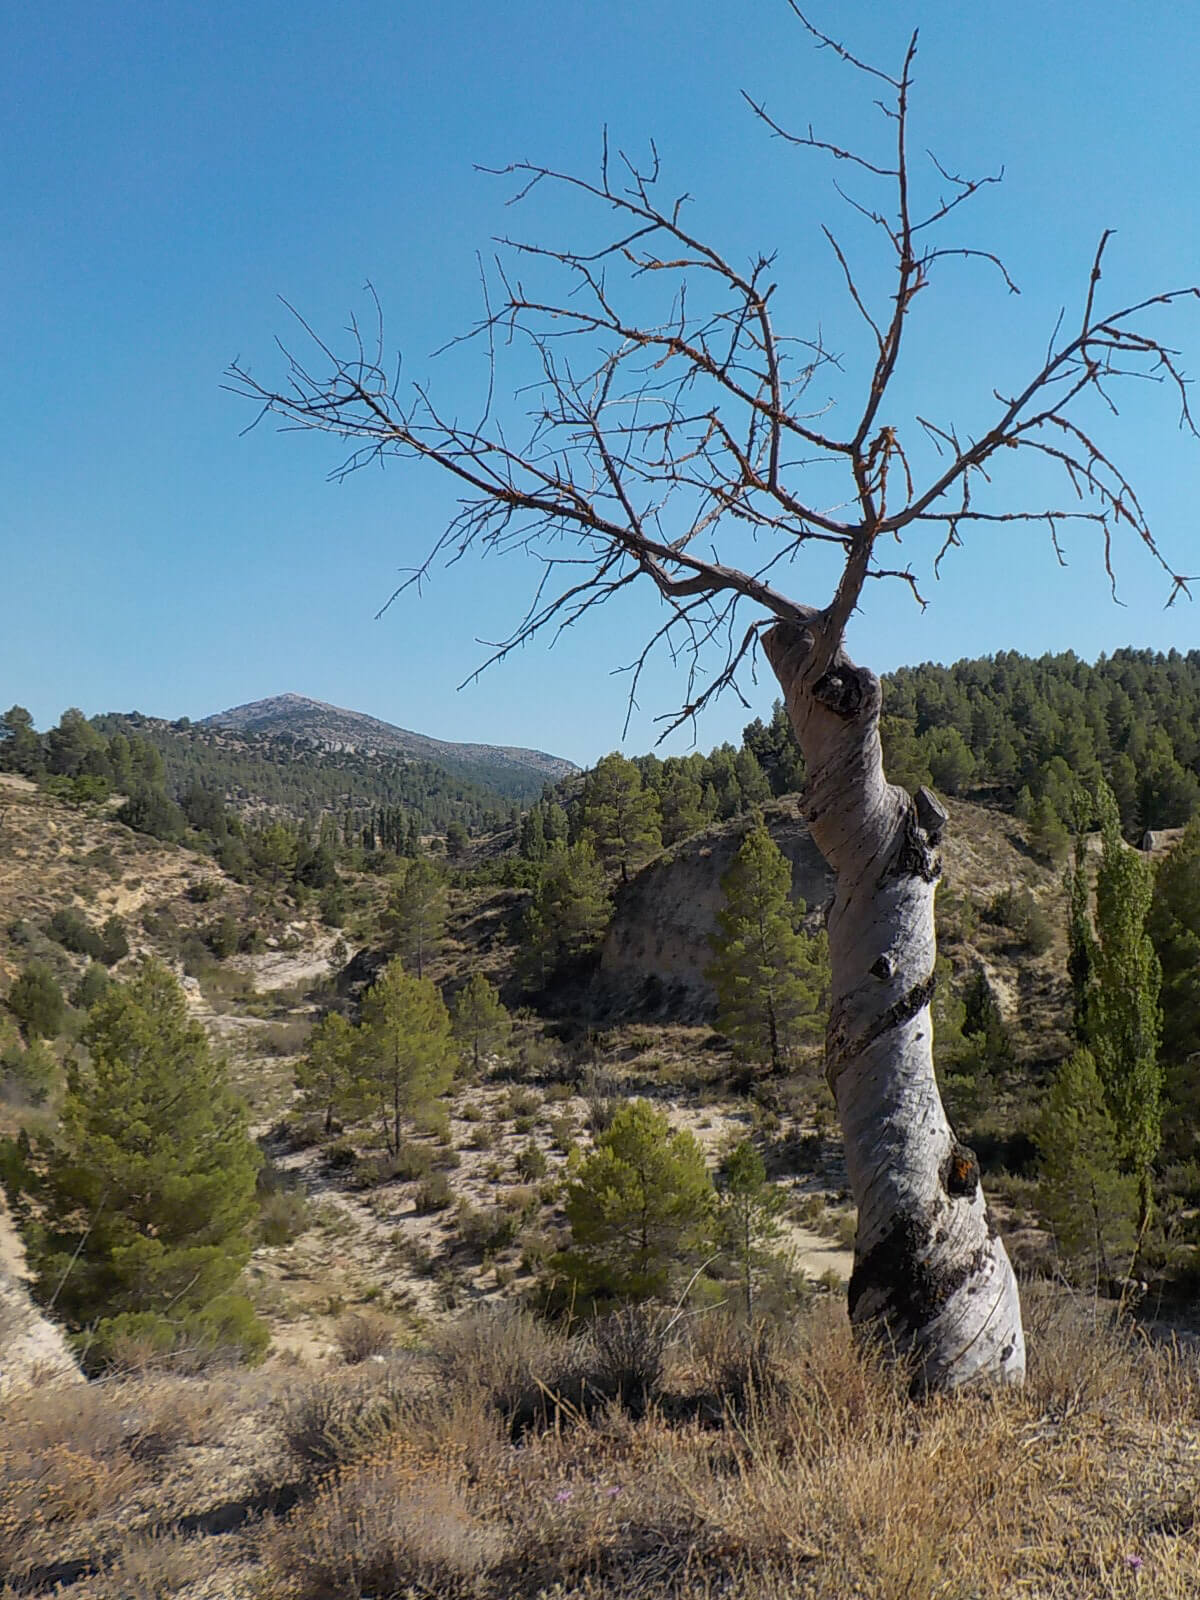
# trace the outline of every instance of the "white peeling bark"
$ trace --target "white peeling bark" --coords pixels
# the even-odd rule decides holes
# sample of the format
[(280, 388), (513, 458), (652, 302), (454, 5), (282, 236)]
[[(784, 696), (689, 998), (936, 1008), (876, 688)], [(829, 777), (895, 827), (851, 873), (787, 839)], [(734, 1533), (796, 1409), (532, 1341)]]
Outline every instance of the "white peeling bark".
[(930, 1006), (935, 959), (934, 894), (941, 867), (932, 818), (926, 833), (910, 795), (885, 781), (878, 727), (881, 692), (878, 678), (840, 654), (823, 674), (814, 663), (811, 634), (797, 625), (779, 624), (764, 637), (765, 650), (780, 682), (807, 768), (806, 811), (813, 839), (835, 873), (837, 890), (827, 919), (832, 980), (826, 1068), (839, 1110), (851, 1187), (859, 1216), (849, 1300), (854, 1325), (872, 1329), (913, 1362), (915, 1387), (943, 1390), (981, 1382), (1021, 1382), (1025, 1357), (1018, 1292), (1010, 1262), (990, 1220), (973, 1154), (956, 1140), (943, 1110), (933, 1068)]

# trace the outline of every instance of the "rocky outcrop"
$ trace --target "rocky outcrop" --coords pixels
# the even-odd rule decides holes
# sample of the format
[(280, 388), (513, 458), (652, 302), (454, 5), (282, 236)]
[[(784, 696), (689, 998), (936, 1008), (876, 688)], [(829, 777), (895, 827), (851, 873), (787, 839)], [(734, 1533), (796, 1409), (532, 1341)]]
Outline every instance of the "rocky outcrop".
[[(702, 1022), (713, 1019), (716, 997), (704, 974), (713, 957), (709, 943), (722, 902), (721, 881), (753, 821), (744, 816), (699, 833), (655, 858), (618, 892), (614, 914), (600, 957), (599, 986), (602, 1013), (611, 1017), (637, 1017)], [(789, 797), (766, 808), (765, 819), (772, 837), (792, 865), (792, 896), (804, 901), (814, 929), (833, 890), (833, 876), (812, 841), (797, 797)]]
[(23, 1252), (4, 1203), (0, 1197), (0, 1400), (43, 1383), (82, 1382), (83, 1377), (70, 1352), (61, 1329), (39, 1312), (30, 1298), (23, 1278), (24, 1266)]

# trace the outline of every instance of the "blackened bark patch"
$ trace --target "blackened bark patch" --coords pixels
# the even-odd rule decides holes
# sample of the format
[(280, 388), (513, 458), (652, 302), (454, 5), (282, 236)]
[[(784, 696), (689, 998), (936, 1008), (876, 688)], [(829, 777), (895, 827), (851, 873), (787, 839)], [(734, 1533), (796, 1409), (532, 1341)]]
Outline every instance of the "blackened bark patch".
[(845, 1067), (891, 1030), (909, 1021), (920, 1013), (931, 1001), (936, 983), (935, 975), (931, 974), (927, 979), (916, 985), (897, 1001), (860, 1035), (853, 1036), (845, 1013), (835, 1008), (831, 1011), (826, 1033), (826, 1078), (835, 1092), (838, 1077)]
[(814, 699), (840, 717), (848, 719), (857, 715), (864, 703), (864, 687), (860, 679), (859, 671), (845, 662), (840, 662), (824, 674), (814, 685), (811, 692)]
[(856, 1050), (862, 1050), (875, 1042), (886, 1033), (910, 1020), (931, 1002), (936, 985), (936, 977), (931, 973), (928, 978), (916, 985), (890, 1007), (867, 1031), (857, 1043)]
[(906, 1346), (910, 1337), (916, 1339), (964, 1283), (983, 1268), (991, 1247), (987, 1242), (964, 1260), (945, 1262), (935, 1243), (934, 1211), (930, 1208), (924, 1212), (912, 1212), (899, 1216), (887, 1234), (854, 1266), (847, 1295), (851, 1319), (857, 1322), (859, 1307), (867, 1295), (872, 1301), (870, 1320), (879, 1319), (892, 1337)]
[(973, 1197), (979, 1185), (980, 1174), (978, 1161), (974, 1151), (955, 1140), (941, 1168), (940, 1176), (943, 1189), (951, 1197)]
[(894, 965), (890, 958), (885, 954), (877, 958), (869, 970), (875, 976), (882, 981), (889, 980), (894, 974)]
[(904, 835), (886, 875), (918, 877), (929, 883), (935, 883), (941, 874), (941, 859), (931, 847), (927, 838), (919, 823), (915, 806), (911, 801), (906, 811)]

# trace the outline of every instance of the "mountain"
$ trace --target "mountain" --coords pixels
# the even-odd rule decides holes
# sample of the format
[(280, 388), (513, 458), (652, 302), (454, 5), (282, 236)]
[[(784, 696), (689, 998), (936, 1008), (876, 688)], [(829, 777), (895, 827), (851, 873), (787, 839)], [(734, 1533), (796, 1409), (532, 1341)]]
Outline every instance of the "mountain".
[(341, 708), (287, 692), (226, 710), (203, 719), (197, 726), (272, 737), (292, 737), (332, 751), (425, 761), (508, 793), (513, 789), (513, 779), (519, 777), (521, 789), (553, 782), (579, 769), (572, 762), (537, 750), (482, 744), (449, 742), (407, 730), (368, 715)]

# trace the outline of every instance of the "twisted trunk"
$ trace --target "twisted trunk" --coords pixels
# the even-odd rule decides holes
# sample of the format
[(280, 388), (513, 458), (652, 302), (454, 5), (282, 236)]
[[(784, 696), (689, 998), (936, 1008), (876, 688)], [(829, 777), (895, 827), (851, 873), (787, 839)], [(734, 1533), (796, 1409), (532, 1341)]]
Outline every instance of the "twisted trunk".
[(854, 1325), (872, 1329), (913, 1362), (915, 1387), (947, 1390), (978, 1381), (1020, 1382), (1024, 1372), (1024, 1342), (1014, 1273), (985, 1205), (975, 1155), (955, 1139), (942, 1106), (933, 1068), (930, 1005), (934, 984), (934, 892), (942, 864), (935, 852), (942, 814), (923, 797), (919, 805), (884, 777), (878, 727), (881, 693), (878, 678), (839, 653), (823, 671), (809, 630), (780, 623), (763, 640), (808, 767), (807, 812), (813, 839), (837, 876), (828, 925), (832, 988), (827, 1041), (827, 1074), (838, 1105), (850, 1182), (859, 1217), (848, 1303)]

